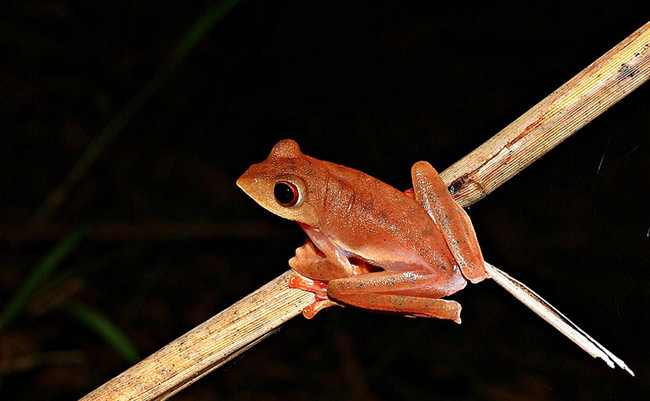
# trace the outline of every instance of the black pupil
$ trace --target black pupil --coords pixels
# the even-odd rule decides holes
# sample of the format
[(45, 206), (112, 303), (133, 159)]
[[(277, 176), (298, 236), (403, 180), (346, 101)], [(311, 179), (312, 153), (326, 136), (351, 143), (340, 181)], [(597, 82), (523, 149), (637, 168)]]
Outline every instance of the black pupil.
[(274, 195), (276, 199), (280, 204), (287, 205), (295, 203), (297, 195), (293, 187), (289, 184), (285, 182), (279, 182), (275, 184), (274, 191)]

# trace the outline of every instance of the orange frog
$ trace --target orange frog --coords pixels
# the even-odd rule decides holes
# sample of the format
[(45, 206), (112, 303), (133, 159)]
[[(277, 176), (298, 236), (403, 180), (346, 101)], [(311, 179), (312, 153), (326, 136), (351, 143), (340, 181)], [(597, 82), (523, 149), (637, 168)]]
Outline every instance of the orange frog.
[(296, 142), (288, 139), (277, 143), (266, 160), (249, 168), (237, 181), (237, 185), (263, 207), (280, 216), (298, 222), (309, 238), (289, 262), (292, 269), (303, 276), (292, 275), (289, 286), (312, 292), (317, 296), (315, 302), (303, 310), (304, 317), (311, 318), (324, 307), (343, 304), (373, 310), (397, 313), (408, 316), (433, 317), (460, 322), (461, 305), (454, 301), (441, 299), (464, 288), (467, 280), (475, 283), (489, 277), (470, 219), (462, 208), (454, 201), (436, 170), (426, 162), (416, 162), (411, 171), (414, 189), (402, 192), (360, 171), (304, 155)]

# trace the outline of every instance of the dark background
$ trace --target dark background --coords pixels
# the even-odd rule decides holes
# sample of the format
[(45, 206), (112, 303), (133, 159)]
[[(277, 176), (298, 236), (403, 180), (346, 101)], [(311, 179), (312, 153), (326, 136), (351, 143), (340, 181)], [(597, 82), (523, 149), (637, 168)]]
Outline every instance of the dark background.
[[(291, 136), (309, 155), (357, 168), (402, 189), (409, 187), (409, 167), (424, 158), (441, 171), (469, 152), (646, 22), (649, 15), (630, 5), (545, 3), (538, 6), (420, 2), (311, 2), (277, 1), (242, 1), (202, 39), (110, 143), (50, 220), (25, 235), (25, 224), (108, 122), (165, 62), (184, 33), (213, 3), (193, 2), (3, 2), (0, 8), (0, 161), (0, 307), (7, 304), (47, 252), (79, 226), (90, 225), (89, 233), (44, 282), (39, 284), (17, 318), (0, 332), (0, 398), (4, 400), (76, 399), (130, 366), (102, 337), (63, 307), (72, 301), (89, 307), (121, 329), (144, 357), (282, 273), (304, 235), (296, 224), (267, 213), (235, 187), (235, 179), (251, 164), (264, 159), (276, 141)], [(320, 399), (427, 399), (544, 400), (645, 399), (649, 396), (648, 287), (650, 260), (649, 161), (650, 87), (646, 84), (470, 210), (486, 259), (528, 284), (621, 358), (637, 373), (635, 379), (590, 357), (491, 282), (470, 286), (452, 297), (463, 304), (463, 324), (374, 314), (350, 309), (327, 309), (310, 322), (299, 316), (236, 361), (213, 373), (174, 398), (179, 400)]]

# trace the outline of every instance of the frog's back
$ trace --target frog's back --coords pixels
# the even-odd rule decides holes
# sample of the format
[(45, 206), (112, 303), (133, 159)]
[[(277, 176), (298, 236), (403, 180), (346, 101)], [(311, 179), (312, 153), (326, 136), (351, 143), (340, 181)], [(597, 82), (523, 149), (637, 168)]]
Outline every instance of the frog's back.
[(421, 266), (425, 269), (445, 269), (453, 266), (455, 262), (440, 231), (423, 208), (412, 198), (393, 187), (369, 175), (354, 169), (323, 161), (327, 171), (324, 177), (322, 200), (321, 230), (331, 236), (333, 240), (350, 255), (387, 270), (413, 270), (414, 266)]
[[(293, 140), (284, 140), (277, 143), (266, 160), (252, 166), (238, 179), (237, 184), (250, 196), (269, 211), (324, 233), (350, 257), (355, 257), (386, 270), (454, 270), (455, 262), (441, 232), (424, 209), (412, 198), (385, 183), (357, 170), (317, 159), (303, 154)], [(293, 199), (279, 201), (275, 192), (279, 188)]]

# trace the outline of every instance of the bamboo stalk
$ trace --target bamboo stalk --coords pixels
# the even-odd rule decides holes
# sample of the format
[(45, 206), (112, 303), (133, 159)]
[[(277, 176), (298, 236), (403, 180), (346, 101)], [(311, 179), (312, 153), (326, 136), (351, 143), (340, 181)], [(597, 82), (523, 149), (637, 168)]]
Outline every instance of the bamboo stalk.
[(287, 287), (291, 271), (287, 271), (267, 284), (167, 345), (86, 396), (81, 400), (164, 400), (240, 354), (270, 334), (282, 324), (300, 313), (302, 309), (314, 301), (313, 294)]
[(648, 22), (544, 99), (475, 150), (448, 168), (442, 175), (445, 182), (450, 184), (450, 190), (462, 200), (465, 206), (476, 202), (481, 199), (598, 116), (646, 81), (650, 73), (650, 22)]
[[(648, 79), (650, 75), (650, 22), (646, 24), (488, 141), (442, 173), (442, 177), (451, 188), (456, 200), (464, 207), (479, 200), (568, 137)], [(87, 395), (81, 400), (164, 400), (255, 344), (285, 322), (299, 314), (302, 309), (314, 300), (313, 294), (288, 288), (287, 281), (291, 271), (287, 271), (269, 283), (184, 335)], [(507, 278), (498, 284), (506, 287)]]
[(633, 371), (619, 358), (595, 340), (575, 324), (549, 303), (532, 290), (525, 285), (489, 263), (485, 262), (486, 269), (490, 274), (492, 279), (503, 288), (552, 326), (563, 334), (586, 352), (595, 358), (600, 358), (612, 368), (619, 367), (627, 371), (630, 375), (634, 376)]

